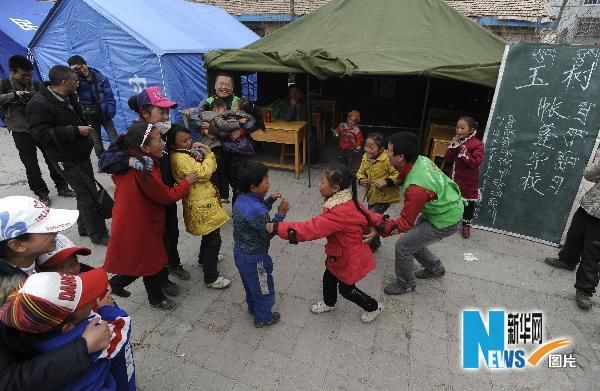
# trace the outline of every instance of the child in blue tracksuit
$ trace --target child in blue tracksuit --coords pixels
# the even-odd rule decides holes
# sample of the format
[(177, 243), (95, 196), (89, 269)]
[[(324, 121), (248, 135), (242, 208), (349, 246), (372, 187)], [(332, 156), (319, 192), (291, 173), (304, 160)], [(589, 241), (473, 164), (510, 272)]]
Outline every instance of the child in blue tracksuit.
[(246, 294), (246, 299), (248, 310), (254, 317), (255, 327), (260, 328), (277, 323), (280, 319), (280, 314), (271, 310), (275, 301), (274, 286), (272, 275), (273, 267), (273, 262), (268, 253), (270, 241), (274, 236), (266, 231), (266, 223), (283, 221), (289, 208), (289, 203), (284, 198), (279, 205), (277, 214), (271, 220), (269, 213), (275, 201), (282, 196), (278, 192), (265, 199), (269, 189), (269, 180), (267, 167), (260, 163), (248, 160), (242, 163), (239, 169), (239, 188), (241, 192), (233, 207), (234, 237), (234, 257)]

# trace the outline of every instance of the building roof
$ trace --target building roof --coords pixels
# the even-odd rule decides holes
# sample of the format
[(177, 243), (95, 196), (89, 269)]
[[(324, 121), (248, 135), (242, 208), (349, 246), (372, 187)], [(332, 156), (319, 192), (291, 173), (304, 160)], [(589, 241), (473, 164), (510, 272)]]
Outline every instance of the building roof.
[(510, 20), (534, 22), (547, 23), (551, 21), (555, 18), (555, 14), (549, 6), (546, 0), (447, 0), (447, 3), (468, 17), (477, 18), (487, 17), (504, 20)]
[[(288, 15), (290, 12), (290, 0), (187, 0), (194, 2), (221, 7), (226, 10), (229, 14), (236, 16), (253, 15)], [(295, 15), (302, 16), (307, 14), (319, 8), (323, 5), (327, 4), (330, 0), (295, 0), (294, 11)]]
[[(555, 15), (545, 0), (446, 0), (447, 3), (468, 17), (477, 18), (486, 17), (505, 20), (511, 20), (546, 23), (554, 19)], [(217, 6), (222, 8), (232, 15), (239, 17), (250, 16), (273, 16), (277, 15), (286, 16), (290, 14), (290, 0), (187, 0), (194, 2)], [(294, 10), (296, 15), (303, 16), (326, 4), (331, 0), (295, 0)]]

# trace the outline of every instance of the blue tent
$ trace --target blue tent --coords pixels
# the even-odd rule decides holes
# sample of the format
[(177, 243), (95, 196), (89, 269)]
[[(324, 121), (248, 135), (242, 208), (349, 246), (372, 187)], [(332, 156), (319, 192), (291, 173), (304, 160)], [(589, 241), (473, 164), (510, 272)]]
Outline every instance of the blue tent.
[[(128, 98), (149, 86), (161, 86), (169, 98), (179, 103), (179, 108), (195, 107), (207, 94), (206, 73), (202, 66), (203, 58), (202, 53), (219, 48), (241, 48), (257, 40), (258, 36), (220, 8), (179, 0), (62, 0), (57, 2), (31, 42), (30, 48), (37, 62), (42, 75), (45, 79), (49, 69), (56, 64), (65, 64), (69, 56), (76, 54), (82, 55), (90, 66), (100, 70), (110, 81), (117, 102), (116, 127), (121, 134), (136, 116), (127, 106)], [(182, 118), (177, 111), (171, 111), (171, 119), (176, 122)]]
[[(27, 48), (36, 31), (47, 15), (52, 6), (52, 3), (34, 0), (2, 0), (0, 4), (0, 78), (5, 78), (9, 76), (8, 63), (8, 59), (13, 55), (17, 54), (27, 56), (28, 52)], [(33, 77), (39, 80), (39, 75), (36, 71)]]

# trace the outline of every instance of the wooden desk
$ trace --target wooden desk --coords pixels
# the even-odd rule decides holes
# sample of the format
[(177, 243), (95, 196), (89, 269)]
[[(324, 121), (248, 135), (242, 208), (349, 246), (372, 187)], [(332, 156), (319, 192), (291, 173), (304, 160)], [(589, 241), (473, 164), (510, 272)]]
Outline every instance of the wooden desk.
[[(303, 170), (306, 163), (307, 146), (306, 143), (306, 122), (302, 121), (286, 122), (282, 120), (274, 120), (270, 123), (266, 124), (266, 131), (258, 130), (252, 133), (252, 137), (255, 141), (266, 142), (281, 144), (281, 150), (279, 163), (263, 162), (266, 166), (277, 168), (294, 170), (296, 179), (298, 179), (300, 170)], [(285, 164), (285, 145), (294, 145), (294, 165)], [(300, 144), (302, 144), (302, 161), (300, 161)]]

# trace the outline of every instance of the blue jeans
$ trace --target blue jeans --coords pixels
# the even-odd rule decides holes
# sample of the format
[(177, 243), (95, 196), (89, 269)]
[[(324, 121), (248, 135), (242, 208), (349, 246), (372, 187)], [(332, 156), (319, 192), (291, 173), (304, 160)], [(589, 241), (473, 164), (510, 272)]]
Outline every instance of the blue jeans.
[(234, 250), (234, 257), (236, 266), (240, 274), (241, 278), (246, 294), (246, 300), (249, 312), (254, 315), (255, 322), (260, 323), (271, 321), (272, 317), (272, 313), (271, 309), (275, 302), (274, 284), (272, 276), (273, 266), (272, 258), (267, 254), (248, 254)]

